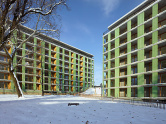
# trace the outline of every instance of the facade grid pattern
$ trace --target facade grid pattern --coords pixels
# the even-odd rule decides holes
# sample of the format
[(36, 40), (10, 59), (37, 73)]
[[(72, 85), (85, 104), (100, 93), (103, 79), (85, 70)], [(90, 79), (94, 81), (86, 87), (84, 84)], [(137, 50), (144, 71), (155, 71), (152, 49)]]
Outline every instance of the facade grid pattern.
[(128, 97), (126, 98), (137, 97), (141, 98), (152, 97), (166, 97), (166, 58), (165, 60), (166, 54), (166, 30), (165, 32), (166, 26), (166, 1), (162, 0), (146, 0), (141, 4), (128, 13), (117, 21), (108, 27), (109, 31), (105, 34), (103, 34), (103, 86), (106, 85), (106, 91), (107, 97), (118, 97), (122, 98)]
[[(43, 82), (43, 90), (47, 92), (53, 91), (59, 93), (74, 93), (83, 91), (87, 88), (93, 86), (94, 78), (94, 62), (93, 55), (90, 54), (71, 46), (57, 40), (51, 38), (45, 35), (40, 35), (42, 36), (32, 38), (27, 42), (23, 44), (23, 47), (18, 50), (14, 59), (14, 67), (20, 59), (23, 58), (21, 62), (15, 70), (22, 90), (26, 93), (41, 93), (42, 89), (42, 80)], [(0, 92), (3, 92), (5, 89), (5, 92), (15, 92), (14, 84), (10, 78), (10, 75), (8, 69), (7, 62), (7, 58), (3, 49), (0, 53)], [(28, 32), (33, 30), (23, 26), (23, 29), (21, 33), (16, 32), (15, 35), (21, 36), (23, 40), (29, 36)], [(8, 46), (8, 50), (10, 53), (13, 49)], [(14, 40), (13, 40), (13, 42), (19, 42)]]

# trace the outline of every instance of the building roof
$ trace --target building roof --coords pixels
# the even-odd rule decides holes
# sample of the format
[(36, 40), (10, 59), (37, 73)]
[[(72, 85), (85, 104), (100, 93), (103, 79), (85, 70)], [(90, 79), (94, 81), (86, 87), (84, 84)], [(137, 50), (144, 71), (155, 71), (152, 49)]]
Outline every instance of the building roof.
[(146, 0), (140, 4), (136, 7), (123, 16), (115, 22), (113, 23), (109, 26), (108, 27), (109, 30), (111, 30), (115, 28), (120, 24), (127, 20), (128, 19), (133, 15), (134, 15), (142, 10), (148, 5), (153, 2), (157, 0)]
[[(48, 36), (44, 34), (41, 33), (35, 37), (43, 40), (46, 41), (48, 41), (49, 42), (57, 45), (70, 50), (89, 57), (91, 58), (94, 57), (93, 55), (77, 48), (67, 44), (63, 42)], [(20, 24), (21, 28), (21, 31), (25, 32), (27, 34), (31, 34), (34, 30), (25, 26), (21, 25)]]

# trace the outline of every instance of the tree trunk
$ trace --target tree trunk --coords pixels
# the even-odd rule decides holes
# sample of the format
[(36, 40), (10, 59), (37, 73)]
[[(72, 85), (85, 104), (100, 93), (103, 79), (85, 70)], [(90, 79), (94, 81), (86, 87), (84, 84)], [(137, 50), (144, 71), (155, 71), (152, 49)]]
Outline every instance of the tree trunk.
[(10, 75), (16, 89), (16, 90), (18, 97), (23, 97), (23, 94), (20, 86), (17, 78), (14, 71), (13, 71), (9, 69)]

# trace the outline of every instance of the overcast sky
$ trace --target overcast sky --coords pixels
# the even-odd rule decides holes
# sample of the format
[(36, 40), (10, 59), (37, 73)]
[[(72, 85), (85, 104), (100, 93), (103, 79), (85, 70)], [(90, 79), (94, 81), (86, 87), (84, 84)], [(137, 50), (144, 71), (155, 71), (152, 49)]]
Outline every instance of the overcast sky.
[(94, 55), (94, 80), (96, 85), (98, 85), (103, 82), (102, 81), (102, 51), (102, 38), (103, 32), (107, 30), (107, 27), (134, 8), (138, 5), (144, 1), (145, 0), (68, 0), (68, 4), (70, 8), (70, 11), (64, 9), (60, 12), (62, 19), (62, 31), (61, 35), (60, 40), (61, 41), (85, 51)]

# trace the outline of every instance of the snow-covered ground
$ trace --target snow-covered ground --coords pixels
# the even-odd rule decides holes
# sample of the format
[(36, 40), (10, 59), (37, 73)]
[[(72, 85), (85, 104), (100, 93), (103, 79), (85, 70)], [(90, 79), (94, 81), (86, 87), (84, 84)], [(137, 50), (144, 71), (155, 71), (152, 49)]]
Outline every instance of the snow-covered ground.
[[(25, 95), (25, 98), (20, 98), (18, 99), (16, 95), (0, 95), (0, 124), (85, 124), (86, 122), (89, 124), (166, 124), (166, 110), (161, 109), (157, 108), (153, 108), (142, 106), (137, 106), (126, 104), (118, 103), (110, 101), (104, 101), (93, 99), (67, 95), (65, 96), (43, 96), (45, 97), (34, 95), (35, 96), (29, 95)], [(77, 106), (68, 106), (68, 104), (73, 102), (81, 103)]]
[(101, 94), (101, 88), (90, 88), (84, 92), (82, 93), (85, 94)]

